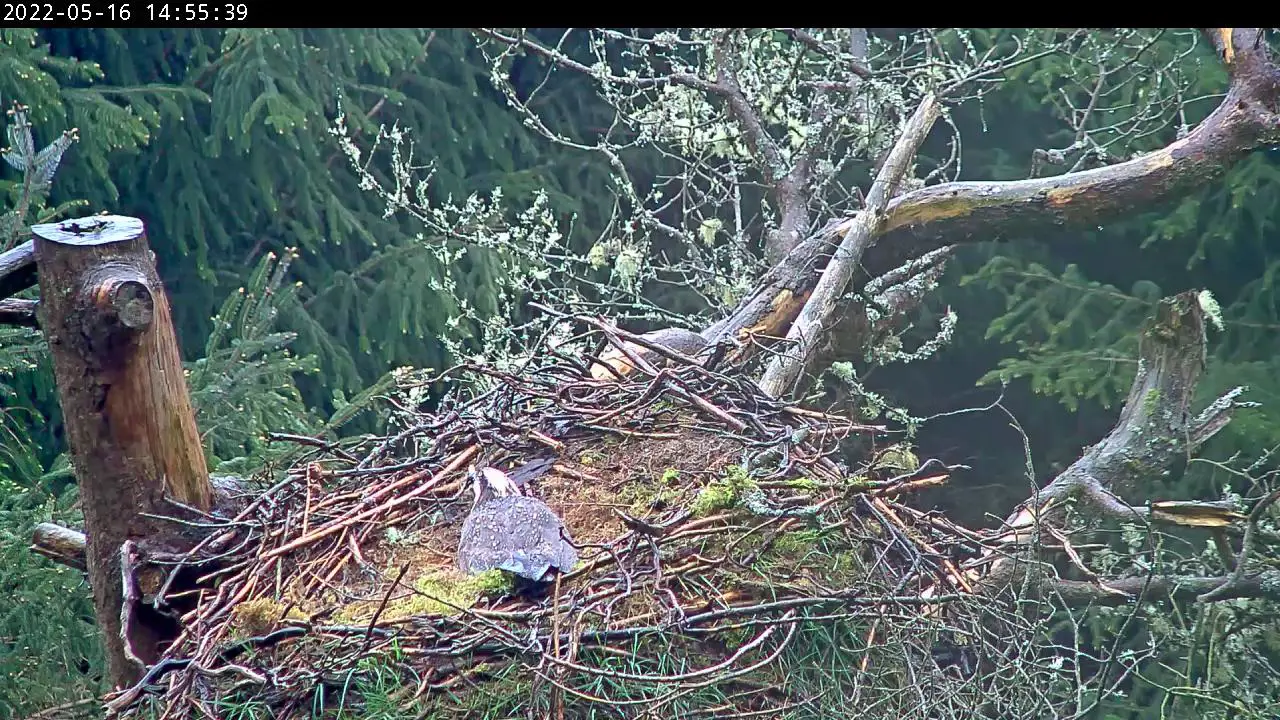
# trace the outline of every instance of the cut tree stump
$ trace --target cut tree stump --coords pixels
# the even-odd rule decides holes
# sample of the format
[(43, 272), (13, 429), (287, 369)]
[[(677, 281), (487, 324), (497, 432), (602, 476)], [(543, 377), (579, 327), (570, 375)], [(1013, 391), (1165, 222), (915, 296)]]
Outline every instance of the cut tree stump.
[(121, 573), (121, 558), (127, 543), (162, 541), (176, 532), (173, 525), (148, 515), (176, 515), (179, 508), (166, 497), (199, 510), (208, 510), (212, 496), (208, 472), (186, 383), (168, 302), (154, 264), (141, 219), (104, 215), (32, 227), (36, 270), (40, 289), (39, 320), (52, 355), (71, 460), (77, 476), (87, 538), (86, 561), (97, 617), (106, 644), (109, 677), (119, 687), (138, 679), (144, 663), (156, 662), (165, 632), (155, 620), (126, 599), (137, 597), (132, 572)]

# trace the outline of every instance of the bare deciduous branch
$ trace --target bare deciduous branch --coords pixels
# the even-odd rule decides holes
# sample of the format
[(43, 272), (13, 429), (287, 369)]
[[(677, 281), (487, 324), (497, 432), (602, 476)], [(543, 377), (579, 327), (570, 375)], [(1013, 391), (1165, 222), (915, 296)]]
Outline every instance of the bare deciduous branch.
[(787, 391), (794, 383), (830, 324), (839, 298), (843, 293), (861, 257), (871, 243), (883, 218), (882, 212), (939, 114), (940, 107), (936, 98), (930, 95), (923, 100), (911, 118), (868, 194), (867, 205), (845, 229), (844, 238), (809, 299), (788, 332), (787, 339), (795, 348), (774, 358), (760, 381), (761, 389), (776, 397)]
[(1217, 108), (1190, 133), (1164, 147), (1118, 164), (1046, 178), (998, 182), (952, 182), (921, 189), (894, 199), (889, 207), (881, 242), (867, 255), (872, 273), (900, 265), (903, 259), (948, 244), (1041, 236), (1063, 228), (1093, 225), (1173, 200), (1222, 176), (1227, 170), (1251, 152), (1280, 140), (1280, 115), (1272, 109), (1280, 98), (1280, 74), (1258, 28), (1236, 28), (1212, 36), (1224, 57), (1227, 38), (1232, 38), (1232, 57), (1226, 63), (1230, 76), (1230, 88)]

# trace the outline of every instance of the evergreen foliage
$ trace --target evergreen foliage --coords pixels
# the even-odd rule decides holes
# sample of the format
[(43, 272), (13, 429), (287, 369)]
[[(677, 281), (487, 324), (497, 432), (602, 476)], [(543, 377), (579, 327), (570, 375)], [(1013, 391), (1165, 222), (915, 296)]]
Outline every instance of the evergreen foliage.
[[(434, 190), (445, 198), (500, 184), (514, 202), (546, 186), (558, 212), (580, 212), (591, 193), (590, 172), (551, 174), (538, 148), (490, 88), (467, 33), (445, 29), (246, 29), (222, 31), (61, 31), (51, 37), (60, 52), (95, 58), (106, 77), (129, 87), (111, 94), (152, 127), (146, 148), (112, 159), (113, 193), (68, 186), (94, 203), (147, 219), (164, 276), (174, 290), (175, 317), (189, 351), (212, 329), (202, 310), (243, 280), (245, 267), (267, 252), (297, 251), (293, 273), (306, 287), (284, 313), (302, 352), (316, 354), (322, 372), (303, 386), (310, 404), (327, 403), (320, 386), (352, 393), (397, 365), (441, 367), (449, 360), (437, 338), (450, 332), (444, 321), (455, 300), (430, 283), (448, 272), (456, 276), (464, 298), (483, 312), (492, 310), (493, 266), (480, 254), (446, 269), (402, 219), (387, 216), (377, 199), (358, 190), (359, 179), (342, 160), (328, 132), (330, 120), (342, 111), (360, 143), (384, 124), (412, 125), (435, 164)], [(567, 113), (578, 109), (573, 95), (562, 98)]]
[(0, 410), (0, 589), (6, 601), (0, 604), (0, 695), (0, 719), (21, 718), (29, 711), (103, 690), (95, 679), (102, 671), (102, 659), (89, 589), (78, 571), (38, 559), (28, 548), (31, 529), (37, 522), (73, 522), (78, 513), (74, 509), (75, 487), (64, 458), (47, 467), (38, 460), (42, 454), (27, 432), (29, 410)]
[(257, 265), (244, 288), (239, 288), (226, 299), (215, 320), (202, 357), (190, 364), (188, 378), (197, 415), (197, 424), (205, 438), (208, 455), (235, 466), (239, 472), (250, 472), (264, 465), (266, 451), (265, 430), (303, 434), (313, 431), (315, 424), (295, 385), (294, 374), (318, 372), (314, 356), (296, 357), (289, 347), (297, 334), (277, 329), (280, 308), (296, 303), (299, 284), (286, 283), (291, 256), (277, 262), (273, 253), (268, 253)]

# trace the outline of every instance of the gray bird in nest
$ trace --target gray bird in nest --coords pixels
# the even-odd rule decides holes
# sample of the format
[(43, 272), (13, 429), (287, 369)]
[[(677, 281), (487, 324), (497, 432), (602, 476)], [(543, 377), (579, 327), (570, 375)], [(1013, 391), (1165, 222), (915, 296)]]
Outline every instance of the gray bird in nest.
[(485, 467), (477, 471), (474, 467), (469, 472), (475, 496), (473, 507), (463, 524), (458, 551), (458, 565), (462, 571), (474, 575), (493, 569), (501, 569), (527, 581), (546, 582), (553, 580), (556, 572), (570, 573), (579, 558), (562, 520), (540, 499), (523, 495), (519, 485), (503, 471), (490, 467)]

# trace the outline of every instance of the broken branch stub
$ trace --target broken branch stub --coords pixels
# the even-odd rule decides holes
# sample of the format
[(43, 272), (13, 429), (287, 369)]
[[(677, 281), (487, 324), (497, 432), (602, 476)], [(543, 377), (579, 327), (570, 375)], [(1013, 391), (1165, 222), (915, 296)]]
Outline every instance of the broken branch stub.
[(140, 219), (117, 216), (98, 216), (32, 227), (40, 293), (40, 320), (53, 361), (71, 460), (78, 478), (88, 540), (86, 558), (98, 620), (106, 641), (110, 679), (119, 685), (134, 680), (137, 670), (128, 651), (147, 662), (157, 659), (159, 635), (140, 621), (128, 623), (128, 638), (121, 638), (123, 593), (119, 562), (121, 544), (130, 539), (162, 539), (175, 532), (147, 515), (171, 515), (175, 510), (166, 497), (201, 510), (210, 509), (212, 492), (167, 301)]
[[(989, 550), (984, 560), (990, 562), (981, 583), (989, 591), (1017, 582), (1028, 566), (1018, 561), (1012, 547), (1031, 545), (1039, 526), (1061, 527), (1066, 500), (1076, 498), (1092, 507), (1095, 517), (1108, 517), (1122, 521), (1145, 519), (1186, 526), (1223, 527), (1241, 519), (1240, 514), (1210, 503), (1155, 502), (1146, 508), (1132, 506), (1162, 483), (1175, 467), (1228, 422), (1234, 403), (1218, 401), (1197, 416), (1191, 413), (1191, 403), (1206, 364), (1205, 310), (1198, 292), (1190, 291), (1162, 300), (1153, 319), (1144, 328), (1140, 343), (1138, 369), (1125, 404), (1112, 431), (1007, 518), (1003, 547)], [(1036, 585), (1043, 594), (1056, 594), (1068, 603), (1127, 602), (1136, 595), (1135, 586), (1150, 596), (1193, 597), (1226, 583), (1224, 578), (1182, 577), (1154, 578), (1147, 586), (1127, 580), (1069, 581), (1045, 578)], [(1276, 591), (1272, 576), (1256, 576), (1236, 583), (1233, 597), (1260, 597)], [(1224, 397), (1233, 398), (1242, 390), (1238, 387)]]
[(1060, 499), (1086, 484), (1097, 483), (1109, 493), (1124, 497), (1138, 491), (1149, 492), (1151, 484), (1165, 477), (1178, 460), (1194, 450), (1187, 440), (1200, 435), (1195, 432), (1196, 420), (1191, 413), (1191, 402), (1205, 366), (1205, 319), (1198, 293), (1191, 291), (1161, 301), (1153, 320), (1144, 329), (1140, 344), (1138, 370), (1117, 422), (1110, 433), (1046, 487), (1040, 495), (1042, 501), (1046, 495)]
[(30, 550), (63, 565), (75, 568), (83, 571), (87, 569), (86, 560), (86, 537), (84, 533), (52, 523), (38, 523), (34, 530)]

